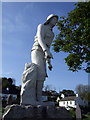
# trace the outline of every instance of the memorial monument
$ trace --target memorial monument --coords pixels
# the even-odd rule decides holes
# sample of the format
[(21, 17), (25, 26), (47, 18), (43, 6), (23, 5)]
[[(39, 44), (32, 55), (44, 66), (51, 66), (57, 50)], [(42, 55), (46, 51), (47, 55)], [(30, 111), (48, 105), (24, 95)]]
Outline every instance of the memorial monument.
[(54, 106), (54, 104), (50, 102), (45, 103), (45, 102), (42, 101), (42, 91), (43, 85), (45, 80), (48, 75), (47, 76), (46, 65), (47, 63), (49, 70), (52, 70), (52, 67), (51, 60), (53, 57), (50, 51), (50, 47), (52, 43), (54, 37), (53, 28), (56, 24), (58, 20), (58, 16), (53, 14), (52, 14), (48, 16), (46, 22), (43, 24), (39, 24), (37, 30), (37, 31), (34, 42), (31, 52), (31, 55), (32, 63), (27, 63), (26, 62), (24, 71), (22, 75), (22, 79), (21, 96), (20, 105), (15, 105), (7, 106), (4, 114), (3, 115), (2, 120), (17, 120), (15, 119), (22, 120), (26, 120), (26, 119), (30, 120), (30, 119), (34, 120), (41, 119), (45, 120), (52, 119), (71, 120), (72, 118), (68, 111), (64, 108)]
[(42, 90), (45, 79), (47, 77), (46, 66), (46, 62), (48, 65), (49, 70), (52, 70), (51, 60), (53, 57), (51, 52), (50, 51), (50, 47), (52, 43), (54, 36), (53, 30), (52, 30), (53, 28), (56, 24), (58, 20), (58, 16), (53, 14), (52, 14), (48, 16), (46, 22), (43, 24), (39, 24), (37, 30), (37, 31), (34, 42), (31, 53), (31, 57), (32, 63), (26, 63), (25, 65), (25, 69), (23, 73), (22, 81), (21, 96), (21, 105), (25, 105), (29, 104), (33, 105), (44, 104), (42, 100)]

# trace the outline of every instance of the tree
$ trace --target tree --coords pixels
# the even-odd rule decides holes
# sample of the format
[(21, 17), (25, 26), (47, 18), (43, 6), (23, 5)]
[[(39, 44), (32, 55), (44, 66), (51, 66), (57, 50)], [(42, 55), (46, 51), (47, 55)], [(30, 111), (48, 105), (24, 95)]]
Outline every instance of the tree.
[(89, 88), (90, 86), (89, 85), (85, 85), (79, 84), (81, 85), (76, 86), (76, 90), (82, 100), (84, 100), (88, 101), (89, 104), (90, 102), (90, 93)]
[(8, 79), (5, 77), (4, 77), (0, 78), (0, 79), (2, 86), (2, 88), (6, 88), (8, 85)]
[(9, 78), (3, 77), (1, 78), (0, 79), (0, 80), (2, 84), (2, 88), (9, 88), (7, 87), (12, 86), (14, 79), (13, 78)]
[(45, 86), (44, 87), (44, 91), (50, 91), (52, 89), (51, 86), (52, 85), (47, 85)]
[(65, 89), (59, 92), (62, 94), (69, 95), (73, 95), (71, 96), (75, 95), (74, 91), (72, 90), (67, 90)]
[(55, 39), (54, 42), (53, 47), (55, 52), (58, 52), (63, 51), (67, 53), (68, 53), (68, 55), (65, 59), (65, 61), (67, 64), (69, 68), (69, 70), (74, 71), (72, 72), (77, 71), (82, 69), (89, 73), (90, 73), (90, 26), (89, 28), (90, 22), (90, 2), (79, 2), (74, 5), (76, 5), (75, 9), (68, 13), (68, 17), (63, 16), (62, 18), (61, 16), (59, 22), (58, 20), (57, 26), (60, 32), (56, 37), (56, 41)]

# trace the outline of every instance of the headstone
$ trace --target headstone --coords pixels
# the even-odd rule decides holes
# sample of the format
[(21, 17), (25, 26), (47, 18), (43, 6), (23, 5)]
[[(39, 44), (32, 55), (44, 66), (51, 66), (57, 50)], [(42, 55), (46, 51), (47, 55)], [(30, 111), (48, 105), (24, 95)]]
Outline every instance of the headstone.
[(76, 119), (82, 119), (81, 112), (81, 110), (78, 104), (76, 106)]

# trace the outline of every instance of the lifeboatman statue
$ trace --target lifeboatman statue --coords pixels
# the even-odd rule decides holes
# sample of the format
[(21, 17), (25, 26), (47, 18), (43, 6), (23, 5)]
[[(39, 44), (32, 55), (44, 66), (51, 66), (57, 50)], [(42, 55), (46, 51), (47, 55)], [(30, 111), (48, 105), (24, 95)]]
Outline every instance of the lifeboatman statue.
[(58, 16), (53, 14), (52, 14), (48, 16), (46, 22), (43, 24), (39, 24), (37, 28), (37, 32), (35, 37), (33, 46), (31, 52), (31, 57), (32, 63), (26, 63), (25, 65), (25, 69), (22, 76), (22, 80), (21, 97), (21, 104), (26, 105), (30, 105), (28, 104), (35, 105), (43, 104), (42, 97), (42, 90), (45, 79), (47, 77), (46, 66), (47, 63), (49, 70), (52, 70), (52, 67), (51, 60), (53, 57), (50, 51), (50, 47), (52, 43), (54, 37), (53, 28), (56, 24), (58, 20)]

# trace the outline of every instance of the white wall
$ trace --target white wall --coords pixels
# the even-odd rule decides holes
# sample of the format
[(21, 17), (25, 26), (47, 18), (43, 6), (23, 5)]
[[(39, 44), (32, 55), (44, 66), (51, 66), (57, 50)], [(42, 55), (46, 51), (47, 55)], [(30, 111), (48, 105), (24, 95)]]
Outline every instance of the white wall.
[(59, 102), (59, 106), (64, 107), (69, 107), (67, 106), (72, 107), (76, 108), (76, 105), (74, 100), (70, 101), (61, 101)]

